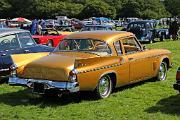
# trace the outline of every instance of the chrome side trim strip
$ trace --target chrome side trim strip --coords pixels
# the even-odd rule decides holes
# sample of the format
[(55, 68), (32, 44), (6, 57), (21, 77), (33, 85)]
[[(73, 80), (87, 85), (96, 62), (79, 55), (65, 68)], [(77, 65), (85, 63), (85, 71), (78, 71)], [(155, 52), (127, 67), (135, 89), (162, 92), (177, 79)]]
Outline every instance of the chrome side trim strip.
[(0, 69), (0, 72), (9, 71), (11, 69), (8, 68), (6, 69)]

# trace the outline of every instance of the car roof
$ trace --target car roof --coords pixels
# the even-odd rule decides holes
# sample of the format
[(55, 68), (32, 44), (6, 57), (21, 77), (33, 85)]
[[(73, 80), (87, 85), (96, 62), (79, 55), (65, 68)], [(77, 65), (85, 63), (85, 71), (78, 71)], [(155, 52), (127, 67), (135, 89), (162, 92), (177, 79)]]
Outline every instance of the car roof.
[(112, 25), (91, 25), (87, 24), (89, 25), (84, 25), (84, 27), (112, 27)]
[(12, 34), (24, 32), (30, 32), (25, 30), (14, 28), (1, 28), (0, 31), (0, 36), (2, 36)]
[(129, 24), (138, 23), (154, 23), (154, 21), (150, 20), (141, 20), (137, 21), (134, 21), (129, 23)]
[(123, 38), (127, 37), (134, 36), (134, 34), (129, 32), (123, 31), (86, 31), (84, 32), (79, 32), (73, 33), (65, 37), (67, 39), (84, 39), (89, 38), (93, 39), (102, 40), (109, 43), (110, 42), (114, 41), (114, 38)]

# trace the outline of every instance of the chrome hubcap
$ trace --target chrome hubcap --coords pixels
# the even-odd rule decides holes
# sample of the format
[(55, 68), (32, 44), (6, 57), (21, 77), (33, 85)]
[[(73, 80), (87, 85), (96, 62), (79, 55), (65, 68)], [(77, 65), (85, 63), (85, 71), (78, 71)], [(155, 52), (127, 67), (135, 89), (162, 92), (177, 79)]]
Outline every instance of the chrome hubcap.
[(99, 87), (99, 91), (100, 95), (104, 97), (108, 96), (110, 91), (111, 87), (110, 79), (108, 77), (104, 77), (100, 79)]
[(166, 68), (165, 64), (162, 63), (160, 66), (159, 72), (159, 76), (160, 80), (165, 80), (166, 76)]

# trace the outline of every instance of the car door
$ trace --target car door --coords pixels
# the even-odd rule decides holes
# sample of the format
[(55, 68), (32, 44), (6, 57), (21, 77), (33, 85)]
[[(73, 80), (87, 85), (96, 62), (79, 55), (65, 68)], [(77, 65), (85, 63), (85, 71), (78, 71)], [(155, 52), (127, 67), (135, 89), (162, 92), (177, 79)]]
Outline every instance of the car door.
[(127, 56), (129, 63), (129, 69), (130, 81), (133, 82), (145, 79), (151, 76), (152, 74), (153, 66), (151, 62), (152, 62), (147, 56), (146, 58), (147, 54), (147, 53), (145, 54), (142, 50), (142, 48), (137, 40), (133, 37), (128, 37), (130, 38), (126, 38), (122, 40), (122, 45), (124, 50), (123, 50), (125, 55)]
[(116, 39), (118, 40), (113, 43), (114, 45), (115, 50), (117, 54), (117, 58), (118, 56), (120, 61), (119, 62), (121, 65), (119, 67), (118, 66), (116, 70), (117, 74), (117, 87), (127, 84), (130, 82), (129, 69), (129, 63), (127, 62), (127, 58), (124, 54), (123, 56), (123, 52), (121, 44), (120, 39)]

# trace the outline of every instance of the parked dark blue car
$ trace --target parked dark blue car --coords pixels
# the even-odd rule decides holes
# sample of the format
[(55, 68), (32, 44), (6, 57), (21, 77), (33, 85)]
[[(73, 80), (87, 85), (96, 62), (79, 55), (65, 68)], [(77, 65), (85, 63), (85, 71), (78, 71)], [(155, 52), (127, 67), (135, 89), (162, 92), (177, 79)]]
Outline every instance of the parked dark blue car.
[(155, 27), (156, 23), (154, 21), (150, 20), (141, 20), (143, 21), (138, 21), (130, 22), (127, 27), (126, 31), (128, 31), (134, 33), (140, 42), (145, 41), (150, 42), (148, 43), (153, 43), (155, 38), (159, 38), (161, 42), (162, 41), (164, 40), (162, 39), (168, 38), (169, 35), (168, 30), (169, 29), (155, 29)]
[(13, 54), (21, 54), (28, 53), (45, 52), (50, 52), (54, 50), (55, 49), (45, 46), (36, 44), (36, 43), (32, 38), (29, 32), (24, 30), (16, 29), (12, 29), (9, 28), (5, 29), (0, 29), (0, 81), (4, 78), (8, 77), (10, 73), (10, 67), (11, 67), (13, 63), (12, 59), (10, 55)]

